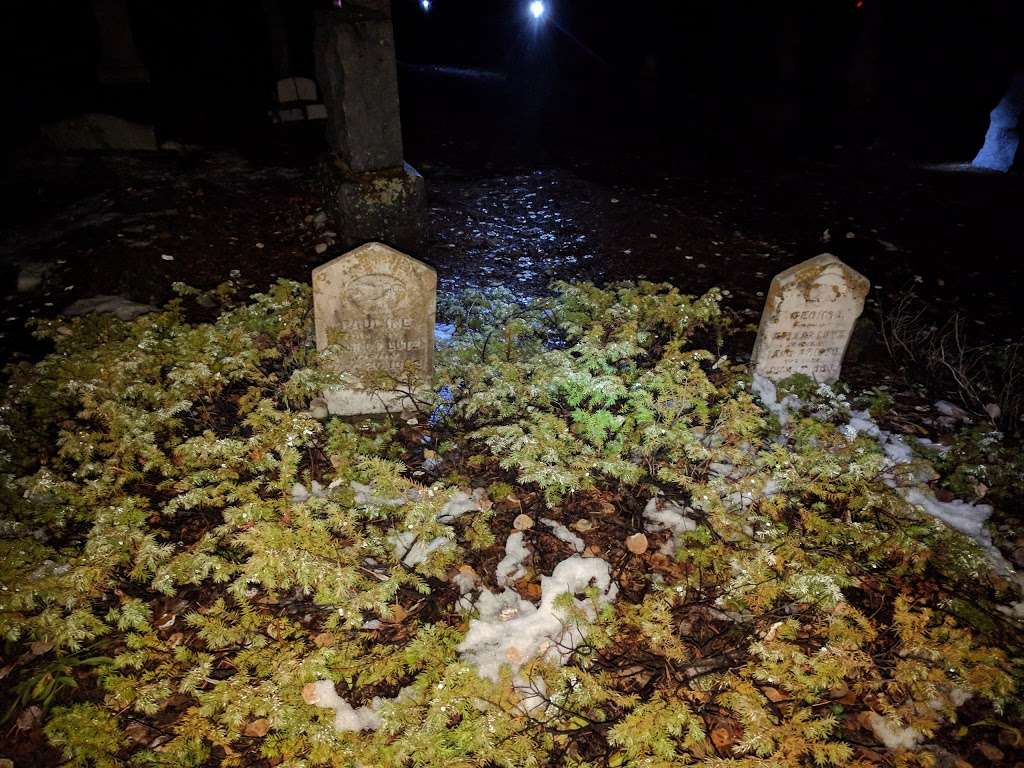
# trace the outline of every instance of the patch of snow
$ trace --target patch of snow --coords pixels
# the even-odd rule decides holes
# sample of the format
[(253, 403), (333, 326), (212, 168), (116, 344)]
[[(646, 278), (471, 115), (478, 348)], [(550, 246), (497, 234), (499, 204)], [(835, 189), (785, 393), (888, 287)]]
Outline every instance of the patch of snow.
[[(579, 626), (555, 606), (556, 598), (566, 593), (574, 596), (583, 592), (592, 584), (598, 589), (597, 601), (601, 604), (612, 603), (618, 591), (617, 585), (612, 582), (609, 564), (601, 559), (574, 555), (556, 565), (552, 574), (541, 578), (541, 603), (536, 607), (509, 588), (499, 595), (483, 589), (476, 605), (479, 616), (471, 621), (469, 629), (458, 650), (477, 670), (481, 676), (497, 681), (502, 667), (507, 664), (515, 675), (525, 663), (539, 657), (563, 664), (584, 637)], [(591, 620), (596, 617), (593, 605), (573, 597), (575, 606)]]
[(775, 383), (766, 377), (755, 373), (752, 378), (751, 392), (757, 395), (767, 410), (775, 416), (783, 427), (787, 424), (792, 413), (798, 411), (802, 405), (801, 400), (793, 394), (787, 395), (780, 403)]
[(1024, 620), (1024, 600), (1010, 604), (1007, 606), (996, 606), (998, 611), (1011, 618), (1018, 620)]
[(913, 452), (910, 446), (904, 440), (901, 436), (891, 434), (886, 432), (882, 432), (879, 437), (881, 446), (887, 458), (895, 465), (910, 463), (913, 459)]
[(291, 489), (291, 493), (292, 501), (296, 503), (303, 503), (312, 497), (317, 498), (325, 498), (329, 495), (329, 491), (339, 486), (337, 480), (325, 489), (318, 481), (314, 480), (311, 485), (311, 489), (307, 489), (302, 483), (296, 482)]
[(327, 709), (333, 709), (335, 713), (334, 726), (338, 732), (356, 732), (366, 730), (376, 730), (382, 725), (382, 721), (376, 710), (384, 703), (380, 698), (375, 698), (370, 705), (355, 709), (343, 698), (338, 695), (331, 679), (319, 680), (312, 684), (312, 690), (306, 701), (317, 707)]
[(435, 551), (452, 543), (449, 539), (442, 537), (436, 538), (429, 542), (420, 541), (414, 532), (399, 532), (391, 535), (390, 539), (395, 557), (408, 567), (415, 567), (423, 562)]
[(906, 727), (893, 727), (883, 716), (871, 711), (867, 716), (868, 724), (877, 739), (889, 749), (915, 749), (923, 738), (923, 734), (914, 728)]
[(476, 588), (478, 582), (478, 578), (475, 573), (470, 569), (461, 569), (452, 577), (451, 582), (460, 590), (460, 594), (464, 595)]
[[(992, 513), (992, 507), (984, 504), (974, 504), (960, 500), (945, 502), (938, 500), (928, 488), (898, 486), (891, 475), (883, 480), (902, 495), (907, 502), (972, 539), (986, 552), (995, 566), (1004, 573), (1012, 572), (1012, 568), (992, 542), (991, 535), (984, 529), (984, 523)], [(914, 457), (913, 451), (904, 436), (881, 430), (866, 411), (854, 411), (847, 425), (842, 429), (849, 440), (862, 433), (874, 437), (893, 466), (910, 463)], [(922, 445), (942, 451), (948, 449), (931, 441), (915, 438)], [(939, 401), (935, 406), (943, 411), (943, 401)]]
[(352, 481), (350, 486), (355, 493), (355, 504), (362, 506), (400, 506), (406, 502), (406, 499), (400, 497), (388, 499), (377, 495), (372, 487), (368, 485)]
[(935, 407), (942, 415), (958, 421), (970, 422), (970, 415), (962, 408), (946, 400), (940, 400), (935, 403)]
[(499, 586), (505, 586), (526, 575), (524, 564), (531, 553), (524, 543), (524, 532), (515, 530), (507, 539), (505, 549), (506, 555), (498, 564), (496, 568), (496, 580)]
[(570, 545), (578, 553), (582, 553), (586, 546), (585, 541), (575, 534), (562, 524), (554, 520), (547, 518), (540, 518), (540, 522), (549, 527), (556, 538)]
[(916, 507), (920, 507), (928, 514), (940, 520), (974, 540), (994, 559), (1004, 565), (1008, 565), (992, 542), (990, 534), (984, 527), (984, 522), (992, 515), (993, 507), (985, 504), (974, 504), (960, 500), (945, 502), (940, 501), (929, 492), (916, 488), (899, 489), (906, 500)]
[(461, 490), (455, 492), (438, 515), (437, 520), (444, 523), (452, 522), (468, 512), (481, 510), (480, 501), (484, 493), (484, 489), (476, 488), (471, 495)]
[(865, 434), (871, 437), (879, 437), (881, 430), (868, 411), (864, 410), (862, 411), (852, 411), (848, 422), (843, 429), (844, 434), (850, 439), (854, 438), (859, 434)]
[(698, 523), (684, 514), (688, 510), (674, 502), (661, 500), (657, 497), (652, 497), (645, 506), (644, 513), (646, 531), (654, 533), (668, 530), (673, 533), (673, 538), (661, 548), (662, 553), (672, 555), (675, 551), (675, 537), (690, 531), (696, 530)]

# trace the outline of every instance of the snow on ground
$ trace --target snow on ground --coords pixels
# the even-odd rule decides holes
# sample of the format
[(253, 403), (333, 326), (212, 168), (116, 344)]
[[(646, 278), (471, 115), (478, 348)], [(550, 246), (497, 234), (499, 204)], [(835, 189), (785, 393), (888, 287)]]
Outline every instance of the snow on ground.
[(570, 545), (578, 553), (582, 553), (586, 546), (583, 539), (570, 531), (566, 526), (554, 520), (547, 518), (540, 518), (540, 522), (551, 529), (553, 535), (561, 541)]
[[(971, 538), (986, 552), (997, 571), (1006, 574), (1013, 572), (1013, 568), (994, 545), (984, 523), (993, 512), (991, 505), (970, 503), (962, 500), (940, 501), (925, 485), (910, 487), (900, 485), (891, 472), (883, 479), (911, 505)], [(847, 423), (839, 429), (848, 440), (854, 440), (861, 434), (874, 438), (890, 461), (891, 469), (912, 462), (914, 458), (913, 450), (906, 437), (882, 430), (867, 411), (853, 411)], [(776, 387), (773, 382), (755, 374), (752, 389), (769, 411), (779, 417), (780, 424), (785, 425), (793, 411), (801, 406), (800, 400), (790, 395), (778, 403)], [(930, 448), (936, 445), (930, 441), (918, 440), (920, 444)]]
[[(597, 590), (596, 602), (601, 605), (613, 602), (619, 587), (612, 581), (609, 563), (601, 559), (573, 555), (557, 565), (551, 575), (541, 577), (541, 602), (536, 606), (522, 598), (514, 590), (507, 588), (500, 594), (483, 589), (475, 605), (479, 616), (472, 620), (467, 634), (458, 648), (464, 659), (471, 663), (482, 676), (498, 682), (502, 666), (508, 665), (517, 684), (537, 689), (541, 681), (525, 681), (518, 673), (523, 665), (535, 659), (542, 658), (555, 663), (565, 663), (583, 638), (582, 630), (556, 603), (557, 598), (568, 592), (575, 607), (591, 620), (597, 617), (594, 605), (577, 597), (593, 585)], [(528, 711), (543, 702), (529, 695), (521, 705)]]
[(384, 701), (376, 697), (370, 705), (355, 709), (343, 698), (338, 695), (332, 681), (328, 679), (323, 679), (307, 685), (302, 692), (306, 702), (320, 708), (331, 709), (335, 711), (334, 728), (340, 732), (355, 732), (365, 730), (377, 730), (383, 722), (377, 712)]
[(697, 529), (697, 522), (686, 515), (687, 509), (670, 500), (664, 500), (653, 496), (646, 505), (643, 514), (646, 521), (645, 527), (648, 532), (655, 533), (667, 530), (672, 532), (672, 537), (662, 545), (660, 551), (664, 554), (670, 555), (674, 554), (676, 546), (675, 541), (676, 536)]
[(526, 575), (525, 563), (531, 553), (524, 541), (524, 531), (515, 531), (507, 538), (505, 550), (507, 555), (498, 563), (496, 570), (496, 580), (499, 586), (506, 586)]

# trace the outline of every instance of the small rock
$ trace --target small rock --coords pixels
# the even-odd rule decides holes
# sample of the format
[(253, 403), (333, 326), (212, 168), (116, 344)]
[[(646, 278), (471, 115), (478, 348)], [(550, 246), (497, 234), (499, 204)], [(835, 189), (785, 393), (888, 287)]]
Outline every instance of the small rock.
[(595, 528), (595, 526), (589, 519), (581, 518), (569, 526), (578, 532), (583, 533), (589, 532)]
[(156, 307), (137, 303), (120, 296), (101, 295), (87, 299), (81, 299), (68, 306), (62, 313), (68, 316), (77, 316), (91, 314), (112, 314), (124, 321), (129, 321), (145, 314), (158, 311)]
[(33, 291), (39, 287), (42, 283), (46, 274), (49, 269), (49, 265), (36, 262), (23, 264), (17, 276), (17, 291), (20, 293), (25, 293)]
[(321, 398), (315, 398), (310, 403), (309, 410), (312, 417), (318, 420), (323, 420), (329, 417), (328, 405), (325, 399)]
[(325, 243), (316, 243), (314, 250), (319, 256), (327, 251), (328, 247)]
[(638, 532), (626, 538), (626, 546), (628, 550), (634, 554), (640, 555), (647, 551), (648, 547), (648, 540), (645, 534), (641, 532)]
[(524, 531), (528, 530), (534, 526), (534, 520), (528, 515), (524, 514), (520, 514), (513, 520), (513, 526), (516, 531)]
[(174, 257), (172, 255), (168, 254), (161, 254), (161, 259), (165, 261), (174, 261)]

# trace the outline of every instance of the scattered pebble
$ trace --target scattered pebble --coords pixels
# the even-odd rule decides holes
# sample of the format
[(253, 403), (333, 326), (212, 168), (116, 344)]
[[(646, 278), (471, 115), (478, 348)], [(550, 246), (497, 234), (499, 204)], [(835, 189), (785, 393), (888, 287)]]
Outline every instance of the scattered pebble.
[(521, 513), (514, 519), (513, 524), (514, 529), (518, 531), (524, 531), (528, 530), (534, 526), (534, 520), (528, 515)]
[(648, 540), (645, 534), (641, 532), (638, 532), (626, 538), (626, 546), (629, 551), (637, 555), (645, 553), (648, 548)]

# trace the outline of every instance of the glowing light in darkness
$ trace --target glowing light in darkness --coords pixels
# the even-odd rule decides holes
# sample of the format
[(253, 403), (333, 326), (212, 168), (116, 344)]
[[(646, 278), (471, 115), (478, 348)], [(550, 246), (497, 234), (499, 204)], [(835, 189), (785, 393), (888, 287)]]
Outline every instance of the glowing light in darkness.
[(546, 13), (546, 5), (540, 0), (533, 0), (529, 6), (529, 12), (535, 19), (539, 19)]

